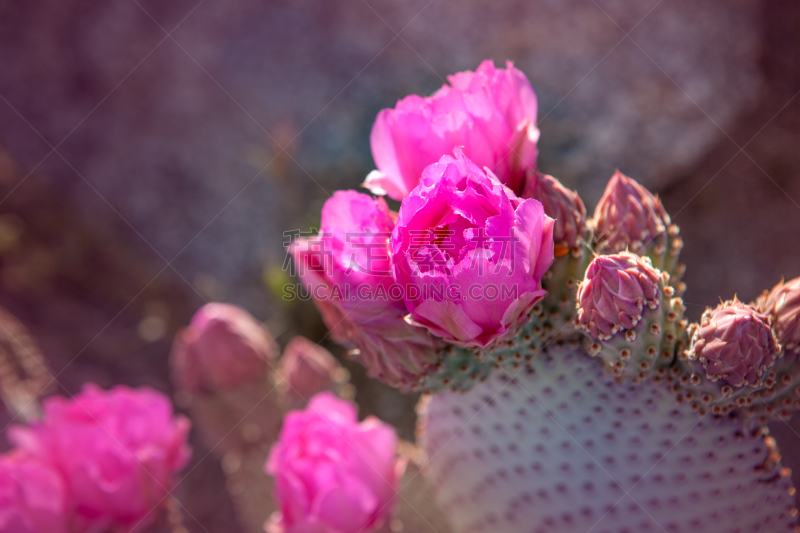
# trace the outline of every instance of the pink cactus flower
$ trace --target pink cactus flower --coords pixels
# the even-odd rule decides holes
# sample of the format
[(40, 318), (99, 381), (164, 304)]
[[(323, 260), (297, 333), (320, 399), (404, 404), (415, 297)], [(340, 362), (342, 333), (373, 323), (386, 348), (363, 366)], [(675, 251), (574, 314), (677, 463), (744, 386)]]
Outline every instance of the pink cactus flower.
[(193, 392), (231, 389), (263, 377), (277, 358), (274, 341), (267, 330), (246, 311), (233, 305), (221, 303), (211, 303), (203, 306), (194, 315), (189, 326), (177, 334), (170, 357), (173, 379), (179, 388)]
[(187, 464), (191, 453), (186, 441), (190, 423), (184, 416), (174, 416), (171, 404), (163, 394), (146, 388), (136, 389), (118, 386), (106, 392), (91, 383), (72, 399), (52, 396), (43, 402), (43, 420), (26, 427), (11, 427), (9, 438), (21, 451), (34, 457), (61, 475), (69, 501), (70, 531), (111, 531), (123, 533), (142, 530), (153, 521), (173, 486), (175, 474)]
[(7, 533), (67, 533), (66, 496), (62, 480), (58, 473), (29, 454), (17, 450), (0, 457), (0, 531)]
[(395, 280), (406, 288), (405, 301), (410, 312), (409, 321), (428, 328), (433, 334), (459, 346), (485, 346), (513, 330), (545, 293), (540, 281), (553, 261), (553, 219), (546, 216), (541, 203), (533, 199), (521, 200), (489, 171), (484, 172), (456, 148), (455, 157), (445, 156), (425, 169), (421, 182), (403, 202), (392, 238)]
[(715, 382), (723, 380), (733, 387), (740, 387), (745, 385), (760, 386), (763, 382), (766, 373), (782, 349), (771, 329), (771, 319), (754, 308), (741, 302), (735, 298), (706, 311), (701, 318), (700, 326), (695, 330), (689, 354), (691, 358), (699, 360), (705, 370), (708, 379)]
[(652, 266), (649, 260), (628, 252), (623, 252), (615, 255), (597, 256), (588, 267), (585, 278), (578, 291), (578, 325), (585, 329), (594, 337), (604, 340), (611, 338), (617, 332), (634, 328), (641, 319), (645, 307), (656, 308), (660, 299), (659, 274)]
[(304, 403), (314, 394), (334, 388), (334, 371), (339, 368), (339, 363), (326, 349), (302, 336), (295, 336), (289, 341), (284, 350), (277, 372), (286, 384), (286, 395), (296, 404)]
[(594, 217), (596, 238), (613, 252), (623, 251), (628, 248), (638, 252), (640, 248), (661, 236), (665, 236), (671, 223), (670, 218), (659, 199), (638, 183), (617, 170), (610, 180), (603, 195), (596, 208)]
[(391, 275), (391, 261), (388, 245), (396, 217), (388, 208), (385, 200), (350, 190), (336, 192), (325, 204), (322, 211), (320, 235), (295, 241), (290, 248), (300, 277), (311, 294), (335, 340), (339, 343), (359, 349), (355, 356), (368, 370), (372, 376), (404, 389), (412, 387), (436, 362), (436, 342), (426, 330), (408, 324), (403, 320), (407, 312), (400, 290)]
[(453, 147), (462, 146), (465, 154), (480, 167), (488, 167), (510, 188), (518, 195), (521, 191), (526, 170), (536, 166), (539, 131), (536, 126), (537, 100), (531, 84), (524, 74), (508, 62), (505, 69), (498, 69), (491, 60), (484, 60), (475, 72), (459, 72), (448, 77), (449, 85), (445, 84), (429, 98), (411, 95), (399, 101), (394, 109), (384, 109), (379, 113), (371, 133), (370, 142), (377, 169), (368, 176), (364, 185), (376, 194), (386, 194), (397, 200), (402, 200), (415, 188), (425, 167), (452, 153)]
[(275, 493), (280, 511), (271, 518), (267, 528), (270, 533), (366, 533), (375, 531), (387, 524), (394, 508), (399, 485), (406, 463), (397, 456), (398, 438), (393, 428), (371, 416), (358, 423), (356, 407), (351, 403), (338, 399), (330, 392), (322, 392), (313, 397), (305, 410), (292, 412), (285, 418), (278, 442), (272, 449), (265, 467), (266, 472), (276, 478)]

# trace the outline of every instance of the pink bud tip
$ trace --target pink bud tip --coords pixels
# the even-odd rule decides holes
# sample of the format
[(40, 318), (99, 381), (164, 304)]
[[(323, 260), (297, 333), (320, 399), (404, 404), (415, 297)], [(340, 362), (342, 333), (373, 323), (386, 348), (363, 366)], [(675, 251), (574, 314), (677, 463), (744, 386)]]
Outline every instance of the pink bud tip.
[(596, 239), (604, 244), (612, 251), (621, 251), (627, 249), (637, 251), (661, 235), (666, 236), (670, 222), (670, 218), (659, 199), (634, 180), (617, 171), (610, 180), (594, 214)]
[(521, 197), (535, 199), (541, 202), (546, 215), (555, 220), (553, 234), (555, 245), (555, 256), (560, 257), (564, 255), (571, 249), (579, 245), (579, 241), (586, 232), (586, 212), (584, 204), (577, 193), (566, 188), (554, 177), (536, 172), (531, 176)]
[(771, 329), (771, 319), (754, 308), (741, 302), (735, 298), (712, 309), (708, 309), (701, 318), (700, 326), (695, 331), (689, 353), (692, 358), (699, 360), (705, 370), (707, 378), (712, 381), (725, 380), (730, 386), (739, 387), (746, 385), (760, 386), (766, 373), (781, 349)]
[[(26, 427), (12, 427), (9, 438), (19, 452), (28, 455), (57, 474), (66, 494), (68, 532), (107, 531), (123, 532), (144, 531), (155, 519), (175, 483), (175, 475), (188, 463), (191, 453), (187, 440), (190, 424), (186, 417), (174, 415), (171, 403), (166, 396), (148, 388), (132, 389), (120, 385), (107, 391), (90, 384), (73, 398), (51, 397), (43, 401), (43, 419)], [(57, 491), (58, 483), (41, 470), (34, 470), (35, 477), (25, 478), (21, 481), (29, 495), (37, 499), (36, 504), (47, 507), (51, 513), (58, 508)], [(59, 531), (43, 529), (35, 531)]]
[(207, 390), (231, 389), (263, 377), (276, 357), (276, 351), (272, 337), (251, 315), (239, 307), (222, 303), (211, 303), (202, 307), (193, 317), (189, 326), (177, 334), (170, 357), (174, 382), (179, 388), (192, 392)]
[(757, 308), (762, 312), (770, 315), (773, 319), (773, 328), (781, 345), (787, 353), (800, 351), (800, 276), (788, 282), (782, 282), (777, 285), (757, 302)]
[(286, 384), (286, 394), (295, 402), (305, 403), (314, 394), (331, 389), (334, 385), (333, 371), (340, 367), (335, 358), (324, 348), (301, 336), (296, 336), (290, 340), (284, 350), (278, 369), (278, 373)]
[(359, 424), (355, 405), (337, 398), (331, 392), (318, 393), (311, 399), (306, 409), (292, 412), (285, 418), (278, 442), (273, 446), (265, 467), (266, 472), (275, 477), (275, 494), (279, 509), (268, 522), (267, 531), (271, 533), (302, 533), (309, 532), (364, 533), (374, 532), (389, 521), (395, 502), (405, 464), (397, 455), (398, 439), (394, 428), (370, 416)]
[(596, 257), (588, 267), (584, 281), (581, 283), (578, 294), (578, 324), (595, 337), (604, 340), (609, 338), (619, 331), (633, 329), (642, 318), (644, 307), (658, 308), (660, 295), (658, 271), (653, 268), (649, 260), (628, 252), (624, 252), (614, 255)]

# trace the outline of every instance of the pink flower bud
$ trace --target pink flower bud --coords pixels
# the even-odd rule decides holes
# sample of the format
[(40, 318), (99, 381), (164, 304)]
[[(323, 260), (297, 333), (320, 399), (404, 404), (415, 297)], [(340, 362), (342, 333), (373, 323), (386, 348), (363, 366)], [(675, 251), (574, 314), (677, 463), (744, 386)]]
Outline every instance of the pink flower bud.
[(560, 257), (565, 255), (572, 249), (579, 246), (587, 231), (586, 214), (585, 206), (577, 193), (566, 188), (554, 177), (536, 172), (532, 173), (525, 187), (522, 198), (532, 198), (541, 202), (546, 215), (555, 220), (553, 234), (555, 245), (555, 257)]
[(233, 305), (221, 303), (209, 303), (200, 308), (193, 317), (189, 326), (177, 334), (170, 357), (174, 382), (179, 388), (192, 392), (232, 389), (263, 377), (276, 358), (276, 350), (273, 339), (265, 328), (244, 310)]
[(788, 354), (800, 351), (800, 276), (788, 282), (781, 282), (757, 302), (757, 308), (762, 312), (771, 316), (773, 320), (773, 328), (778, 340)]
[(267, 530), (271, 533), (367, 533), (375, 531), (388, 521), (394, 508), (400, 480), (406, 463), (397, 456), (398, 439), (394, 428), (371, 416), (358, 423), (356, 407), (351, 403), (338, 399), (330, 392), (323, 392), (312, 398), (305, 410), (292, 412), (285, 418), (278, 442), (273, 446), (265, 467), (266, 472), (276, 478), (275, 495), (280, 511), (272, 517)]
[[(638, 253), (643, 245), (652, 244), (666, 245), (667, 231), (670, 225), (670, 218), (658, 198), (634, 180), (617, 171), (609, 182), (604, 193), (597, 206), (594, 215), (596, 239), (613, 253), (628, 249)], [(653, 243), (657, 239), (664, 242)]]
[(409, 389), (436, 363), (436, 341), (425, 329), (410, 325), (403, 320), (407, 312), (401, 288), (392, 279), (389, 241), (395, 221), (384, 200), (354, 191), (337, 191), (325, 204), (322, 211), (320, 234), (312, 238), (295, 241), (290, 248), (299, 276), (312, 296), (335, 340), (359, 350), (356, 357), (368, 370), (371, 375), (392, 385)]
[(707, 378), (711, 381), (725, 380), (730, 386), (739, 387), (746, 385), (758, 386), (762, 383), (767, 370), (773, 363), (781, 349), (771, 329), (771, 319), (751, 306), (742, 303), (735, 298), (712, 309), (708, 309), (701, 318), (700, 327), (695, 329), (689, 353), (691, 358), (699, 360), (705, 370)]
[(286, 385), (286, 394), (294, 404), (303, 404), (316, 393), (332, 389), (335, 383), (333, 373), (339, 366), (337, 360), (324, 348), (301, 336), (295, 336), (287, 343), (278, 367), (278, 374)]
[(59, 473), (28, 454), (17, 450), (0, 457), (0, 531), (10, 533), (67, 533), (67, 507), (65, 490)]
[(415, 188), (425, 167), (452, 153), (455, 146), (461, 146), (465, 154), (481, 168), (488, 167), (510, 188), (516, 193), (520, 192), (526, 170), (535, 167), (539, 132), (536, 126), (537, 102), (532, 86), (525, 75), (508, 62), (505, 70), (496, 68), (491, 60), (484, 60), (475, 72), (460, 72), (448, 77), (449, 85), (445, 85), (430, 97), (409, 96), (399, 101), (394, 109), (384, 109), (379, 113), (371, 133), (370, 143), (377, 169), (368, 176), (364, 185), (376, 194), (387, 194), (393, 199), (402, 200)]
[(120, 385), (106, 392), (95, 385), (86, 385), (81, 393), (72, 398), (50, 397), (43, 402), (43, 420), (26, 427), (13, 427), (8, 439), (23, 452), (29, 454), (60, 474), (71, 506), (69, 531), (140, 531), (155, 519), (160, 505), (174, 485), (174, 475), (187, 464), (191, 453), (186, 440), (191, 423), (183, 416), (174, 416), (170, 401), (161, 393), (145, 388), (134, 390)]
[(426, 168), (421, 182), (402, 203), (392, 240), (395, 279), (405, 288), (405, 300), (412, 323), (427, 327), (434, 334), (458, 346), (484, 346), (514, 329), (546, 292), (541, 288), (541, 279), (553, 261), (553, 220), (545, 215), (541, 202), (533, 199), (519, 199), (490, 172), (483, 172), (457, 148), (454, 157), (444, 155), (439, 162)]
[(645, 306), (654, 309), (658, 307), (660, 296), (658, 272), (653, 268), (649, 260), (628, 252), (623, 252), (615, 255), (597, 256), (588, 267), (584, 281), (580, 285), (578, 293), (578, 324), (596, 338), (606, 341), (619, 331), (633, 329), (641, 320)]

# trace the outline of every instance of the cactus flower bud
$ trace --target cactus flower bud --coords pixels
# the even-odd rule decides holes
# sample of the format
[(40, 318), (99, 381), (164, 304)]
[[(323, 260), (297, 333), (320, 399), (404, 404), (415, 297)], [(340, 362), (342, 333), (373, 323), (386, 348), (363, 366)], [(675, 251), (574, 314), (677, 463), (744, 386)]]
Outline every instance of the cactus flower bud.
[(175, 339), (170, 357), (174, 382), (179, 388), (192, 392), (229, 389), (254, 381), (264, 376), (276, 358), (276, 349), (271, 335), (248, 313), (239, 307), (222, 303), (210, 303), (199, 309), (192, 318), (190, 325), (179, 332)]
[(61, 475), (71, 507), (68, 531), (115, 531), (126, 532), (145, 527), (153, 521), (175, 483), (175, 474), (187, 464), (191, 454), (187, 441), (190, 423), (184, 416), (175, 416), (169, 399), (162, 394), (148, 388), (132, 389), (120, 385), (107, 391), (90, 384), (72, 398), (50, 397), (43, 402), (43, 419), (26, 427), (12, 427), (9, 439), (20, 451), (31, 455)]
[(579, 246), (587, 231), (586, 209), (578, 194), (566, 188), (554, 177), (536, 172), (531, 175), (521, 196), (523, 198), (532, 198), (541, 202), (546, 215), (554, 219), (553, 237), (554, 241), (554, 254), (556, 258), (564, 256), (571, 250)]
[(680, 294), (686, 288), (679, 281), (685, 267), (677, 262), (683, 245), (678, 226), (670, 223), (670, 219), (659, 199), (634, 180), (617, 171), (609, 182), (594, 214), (594, 225), (596, 249), (599, 253), (613, 253), (626, 250), (649, 257), (656, 268), (670, 275), (670, 282)]
[(492, 61), (484, 60), (475, 72), (460, 72), (448, 77), (448, 83), (428, 98), (412, 95), (400, 100), (394, 109), (384, 109), (379, 113), (371, 133), (370, 142), (377, 169), (367, 177), (364, 186), (376, 194), (387, 194), (393, 199), (402, 200), (416, 187), (425, 167), (452, 153), (456, 146), (463, 146), (464, 153), (481, 168), (489, 167), (502, 182), (518, 194), (522, 188), (525, 172), (536, 165), (539, 131), (536, 126), (537, 100), (529, 80), (508, 61), (505, 69), (495, 67)]
[(649, 260), (628, 252), (623, 252), (615, 255), (598, 256), (591, 262), (578, 292), (578, 325), (598, 339), (607, 340), (619, 331), (633, 329), (640, 322), (645, 307), (656, 308), (660, 299), (659, 274), (652, 266)]
[(11, 533), (67, 533), (66, 495), (60, 475), (56, 471), (25, 452), (13, 451), (0, 457), (0, 531)]
[(715, 308), (706, 310), (701, 319), (699, 327), (695, 327), (688, 355), (701, 363), (710, 381), (724, 380), (733, 387), (741, 387), (745, 385), (756, 387), (761, 385), (768, 368), (772, 365), (781, 348), (771, 329), (771, 319), (754, 308), (735, 299), (721, 304)]
[(324, 348), (302, 336), (294, 336), (285, 347), (277, 371), (285, 386), (285, 394), (290, 400), (293, 405), (304, 405), (310, 397), (320, 392), (332, 389), (335, 383), (333, 372), (340, 367), (338, 361)]
[(436, 349), (438, 342), (425, 329), (408, 324), (403, 318), (408, 312), (403, 301), (402, 288), (396, 285), (391, 274), (389, 239), (395, 224), (394, 215), (387, 207), (385, 200), (353, 191), (337, 191), (323, 206), (319, 235), (306, 239), (299, 239), (290, 246), (300, 278), (312, 296), (335, 340), (357, 350), (350, 353), (366, 367), (370, 375), (405, 390), (412, 388), (437, 362)]
[(278, 442), (273, 446), (265, 467), (266, 472), (275, 477), (275, 494), (279, 509), (266, 525), (269, 533), (304, 533), (311, 532), (344, 533), (374, 532), (388, 523), (394, 508), (399, 485), (405, 466), (405, 461), (397, 456), (398, 437), (393, 428), (374, 417), (369, 417), (359, 424), (356, 408), (352, 403), (338, 399), (327, 391), (313, 397), (305, 410), (291, 412), (285, 418)]
[(770, 315), (773, 319), (773, 328), (780, 343), (788, 354), (800, 351), (800, 276), (788, 282), (782, 282), (777, 285), (757, 302), (757, 308), (762, 312)]
[(614, 253), (628, 249), (639, 254), (643, 246), (651, 243), (664, 244), (656, 240), (666, 240), (670, 219), (659, 199), (638, 183), (617, 170), (610, 180), (595, 210), (595, 230), (597, 239)]
[(447, 156), (425, 169), (421, 182), (403, 202), (392, 238), (392, 253), (395, 278), (406, 289), (405, 301), (410, 313), (408, 320), (428, 328), (433, 334), (459, 346), (484, 346), (514, 330), (546, 292), (541, 285), (541, 280), (553, 261), (553, 220), (545, 214), (541, 203), (535, 199), (520, 200), (489, 171), (482, 171), (457, 148), (454, 157)]

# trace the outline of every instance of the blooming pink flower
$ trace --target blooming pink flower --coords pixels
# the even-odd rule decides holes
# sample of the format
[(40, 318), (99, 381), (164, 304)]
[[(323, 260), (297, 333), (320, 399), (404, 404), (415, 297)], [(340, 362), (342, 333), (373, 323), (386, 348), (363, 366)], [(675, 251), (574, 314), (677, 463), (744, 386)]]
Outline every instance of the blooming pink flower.
[(0, 531), (7, 533), (67, 533), (66, 497), (62, 480), (58, 473), (27, 453), (16, 451), (0, 456)]
[(186, 441), (190, 423), (184, 416), (175, 417), (169, 400), (162, 394), (146, 388), (134, 390), (120, 385), (106, 392), (95, 385), (86, 385), (83, 391), (72, 399), (52, 396), (43, 402), (43, 420), (26, 427), (13, 427), (8, 439), (23, 452), (29, 454), (59, 473), (66, 489), (69, 503), (70, 531), (107, 531), (122, 532), (139, 531), (153, 521), (161, 504), (173, 486), (175, 473), (186, 465), (191, 454)]
[(190, 326), (180, 331), (176, 337), (170, 357), (174, 380), (180, 388), (194, 392), (204, 390), (231, 389), (262, 377), (277, 358), (274, 342), (269, 333), (246, 311), (236, 306), (222, 303), (210, 303), (200, 308), (192, 318)]
[(409, 325), (403, 319), (407, 312), (402, 296), (391, 275), (391, 264), (388, 242), (394, 226), (395, 215), (388, 209), (385, 200), (353, 191), (337, 191), (325, 204), (322, 211), (320, 235), (295, 241), (290, 248), (301, 279), (311, 294), (335, 340), (358, 349), (357, 359), (367, 368), (371, 375), (401, 388), (410, 388), (436, 363), (435, 349), (436, 343), (426, 330)]
[(488, 167), (518, 195), (521, 191), (525, 171), (536, 164), (539, 131), (536, 126), (537, 100), (532, 87), (525, 75), (508, 62), (505, 70), (496, 68), (491, 60), (484, 60), (475, 72), (461, 72), (447, 77), (450, 85), (446, 84), (429, 98), (411, 95), (399, 101), (394, 109), (384, 109), (379, 113), (371, 133), (371, 146), (377, 169), (368, 176), (364, 185), (376, 194), (388, 194), (392, 199), (404, 199), (418, 183), (425, 167), (439, 160), (441, 156), (451, 154), (454, 147), (462, 146), (465, 154), (480, 167)]
[(387, 522), (393, 510), (399, 485), (406, 463), (397, 457), (397, 435), (393, 428), (371, 416), (358, 423), (356, 407), (350, 403), (336, 398), (332, 393), (322, 392), (313, 397), (305, 410), (292, 412), (285, 418), (278, 443), (273, 446), (265, 467), (266, 472), (276, 478), (275, 493), (280, 512), (273, 516), (267, 530), (273, 533), (354, 533), (374, 531)]
[(445, 156), (425, 169), (421, 182), (403, 202), (392, 238), (393, 267), (396, 281), (407, 288), (405, 301), (410, 313), (409, 320), (454, 344), (484, 346), (510, 331), (545, 294), (540, 281), (553, 261), (553, 220), (545, 215), (542, 204), (534, 199), (520, 200), (489, 171), (484, 172), (455, 148), (455, 157)]

